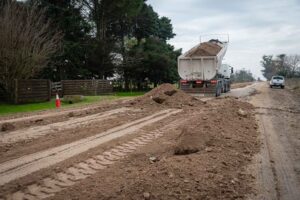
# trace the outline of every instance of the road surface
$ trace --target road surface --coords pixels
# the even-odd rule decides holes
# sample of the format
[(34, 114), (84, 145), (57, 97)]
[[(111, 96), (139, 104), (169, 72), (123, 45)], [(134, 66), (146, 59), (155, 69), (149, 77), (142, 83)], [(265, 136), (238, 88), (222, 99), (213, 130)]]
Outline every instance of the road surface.
[(272, 89), (265, 83), (260, 83), (255, 85), (256, 95), (251, 97), (250, 101), (256, 108), (256, 114), (259, 124), (261, 136), (262, 147), (260, 155), (257, 156), (257, 165), (258, 169), (257, 173), (258, 179), (258, 188), (260, 189), (261, 195), (258, 199), (271, 199), (296, 200), (300, 198), (300, 114), (300, 97), (293, 94), (286, 89)]

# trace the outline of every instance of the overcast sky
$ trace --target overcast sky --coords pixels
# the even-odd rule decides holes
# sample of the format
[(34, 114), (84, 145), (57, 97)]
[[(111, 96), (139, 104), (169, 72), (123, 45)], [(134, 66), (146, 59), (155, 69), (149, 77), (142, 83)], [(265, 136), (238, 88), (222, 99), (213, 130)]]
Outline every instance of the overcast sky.
[(199, 43), (200, 39), (200, 35), (215, 33), (228, 33), (230, 37), (230, 42), (224, 62), (229, 64), (236, 69), (240, 69), (244, 68), (251, 71), (257, 77), (262, 77), (260, 70), (262, 69), (260, 63), (262, 55), (267, 54), (300, 54), (300, 0), (148, 0), (148, 2), (160, 16), (165, 16), (171, 19), (176, 37), (169, 42), (177, 48), (183, 48), (184, 52)]

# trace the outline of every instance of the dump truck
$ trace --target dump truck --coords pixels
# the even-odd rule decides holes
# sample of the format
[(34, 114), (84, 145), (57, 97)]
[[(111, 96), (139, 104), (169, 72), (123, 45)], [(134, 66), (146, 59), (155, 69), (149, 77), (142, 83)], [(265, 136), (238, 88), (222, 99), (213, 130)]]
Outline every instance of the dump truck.
[(196, 46), (191, 49), (182, 55), (178, 57), (178, 72), (181, 79), (180, 82), (180, 89), (188, 93), (192, 93), (197, 94), (201, 96), (211, 96), (209, 95), (219, 96), (223, 93), (230, 91), (230, 83), (231, 85), (230, 77), (233, 72), (233, 68), (226, 64), (221, 64), (226, 52), (229, 40), (225, 41), (221, 41), (217, 39), (212, 39), (206, 42), (201, 42)]

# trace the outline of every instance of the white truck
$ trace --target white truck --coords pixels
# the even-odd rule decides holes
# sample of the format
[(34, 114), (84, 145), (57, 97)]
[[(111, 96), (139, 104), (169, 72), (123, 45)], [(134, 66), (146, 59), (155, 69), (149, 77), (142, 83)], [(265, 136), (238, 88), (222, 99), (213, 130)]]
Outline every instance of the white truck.
[(180, 89), (188, 93), (193, 93), (198, 94), (219, 96), (222, 92), (225, 93), (230, 90), (230, 76), (233, 72), (233, 68), (230, 66), (222, 63), (223, 58), (226, 52), (228, 44), (228, 41), (220, 41), (216, 39), (212, 39), (207, 42), (203, 42), (194, 47), (184, 54), (178, 58), (178, 73), (181, 78), (180, 83)]

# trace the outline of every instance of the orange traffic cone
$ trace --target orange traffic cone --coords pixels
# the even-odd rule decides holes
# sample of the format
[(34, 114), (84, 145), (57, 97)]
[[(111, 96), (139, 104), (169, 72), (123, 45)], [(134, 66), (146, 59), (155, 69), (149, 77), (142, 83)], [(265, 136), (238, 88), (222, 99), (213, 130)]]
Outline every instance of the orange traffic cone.
[(60, 99), (58, 93), (56, 95), (56, 108), (59, 108), (61, 105)]

